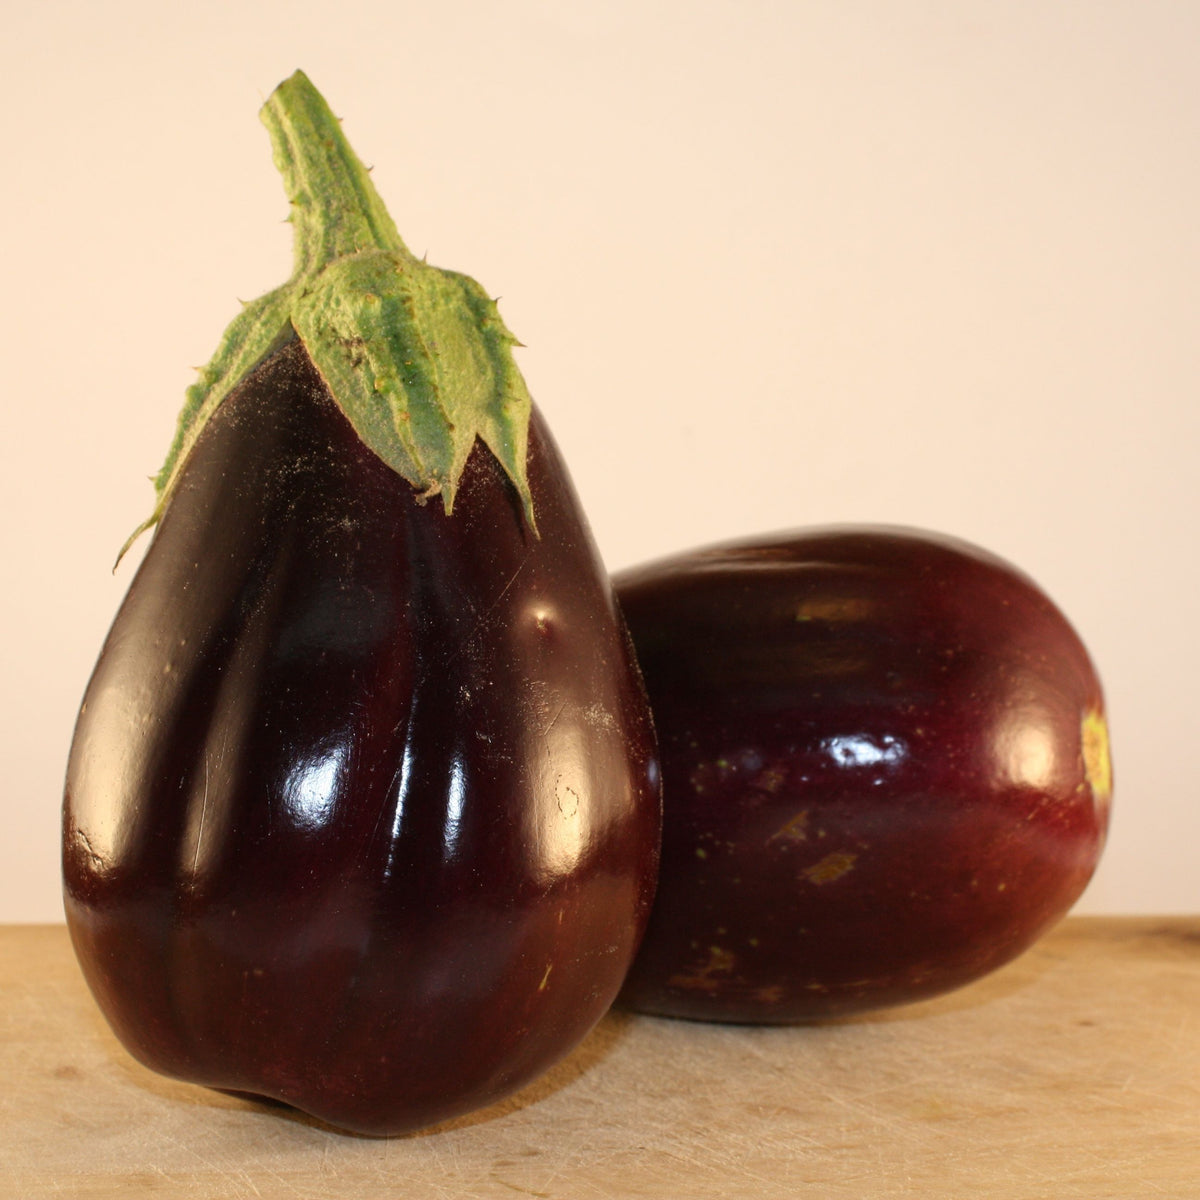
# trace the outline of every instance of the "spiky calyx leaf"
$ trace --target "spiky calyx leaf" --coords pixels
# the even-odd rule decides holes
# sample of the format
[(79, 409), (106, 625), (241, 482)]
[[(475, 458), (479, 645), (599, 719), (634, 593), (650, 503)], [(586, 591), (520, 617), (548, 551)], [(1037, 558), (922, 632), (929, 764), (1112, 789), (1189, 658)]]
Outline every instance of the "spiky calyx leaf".
[(529, 524), (536, 529), (526, 470), (527, 435), (532, 401), (511, 351), (518, 343), (502, 322), (495, 304), (475, 281), (459, 273), (438, 269), (413, 256), (401, 240), (365, 168), (343, 136), (339, 122), (307, 77), (298, 71), (275, 90), (261, 111), (293, 210), (295, 269), (290, 281), (245, 306), (226, 331), (212, 359), (188, 391), (170, 452), (155, 480), (157, 502), (153, 513), (126, 544), (157, 522), (168, 503), (191, 448), (216, 408), (263, 357), (288, 337), (298, 336), (335, 400), (366, 445), (422, 494), (439, 495), (450, 513), (459, 479), (477, 437), (493, 452), (515, 486)]

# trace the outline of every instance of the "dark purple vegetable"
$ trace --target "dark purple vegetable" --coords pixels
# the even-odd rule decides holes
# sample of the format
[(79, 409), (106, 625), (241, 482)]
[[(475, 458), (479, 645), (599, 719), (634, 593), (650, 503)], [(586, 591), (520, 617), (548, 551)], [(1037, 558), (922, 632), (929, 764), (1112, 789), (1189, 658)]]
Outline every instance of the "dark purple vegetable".
[(616, 582), (645, 676), (658, 731), (664, 788), (664, 835), (659, 887), (646, 938), (622, 994), (623, 1004), (642, 1011), (697, 1019), (773, 1023), (797, 1022), (910, 1001), (965, 984), (1016, 956), (1067, 911), (1089, 881), (1105, 842), (1112, 787), (1101, 686), (1083, 645), (1064, 617), (1030, 580), (997, 558), (961, 542), (908, 530), (836, 528), (803, 531), (695, 551), (624, 573)]
[(356, 433), (303, 340), (284, 337), (213, 409), (174, 476), (157, 530), (104, 646), (84, 700), (69, 761), (64, 818), (65, 895), (70, 932), (88, 983), (120, 1039), (148, 1067), (208, 1086), (279, 1099), (346, 1129), (381, 1134), (411, 1130), (487, 1104), (523, 1085), (572, 1048), (608, 1008), (626, 972), (648, 914), (657, 861), (660, 815), (652, 725), (626, 633), (564, 466), (537, 411), (533, 411), (520, 487), (490, 449), (477, 442), (453, 484), (453, 510), (423, 496)]

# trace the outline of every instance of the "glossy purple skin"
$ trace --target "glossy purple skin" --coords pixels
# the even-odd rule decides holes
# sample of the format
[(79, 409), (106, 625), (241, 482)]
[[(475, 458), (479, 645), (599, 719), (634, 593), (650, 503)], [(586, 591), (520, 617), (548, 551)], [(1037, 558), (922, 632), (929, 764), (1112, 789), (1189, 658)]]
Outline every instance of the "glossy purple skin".
[(64, 818), (65, 903), (71, 935), (88, 983), (118, 1036), (142, 1063), (183, 1080), (281, 1100), (342, 1128), (378, 1135), (412, 1130), (487, 1104), (520, 1087), (572, 1048), (607, 1010), (623, 979), (650, 910), (662, 816), (652, 726), (627, 635), (565, 470), (538, 414), (530, 427), (529, 473), (541, 538), (528, 531), (516, 496), (490, 453), (476, 446), (450, 518), (365, 450), (334, 405), (298, 343), (292, 342), (226, 400), (201, 438), (111, 630), (86, 693), (69, 761)]
[(663, 768), (664, 840), (658, 893), (643, 946), (621, 996), (623, 1005), (651, 1013), (705, 1020), (768, 1023), (799, 1022), (916, 1000), (969, 982), (1013, 958), (1068, 910), (1090, 878), (1106, 838), (1111, 782), (1100, 685), (1084, 647), (1060, 612), (1027, 578), (992, 556), (958, 541), (904, 529), (832, 527), (700, 550), (627, 572), (615, 580), (651, 695)]

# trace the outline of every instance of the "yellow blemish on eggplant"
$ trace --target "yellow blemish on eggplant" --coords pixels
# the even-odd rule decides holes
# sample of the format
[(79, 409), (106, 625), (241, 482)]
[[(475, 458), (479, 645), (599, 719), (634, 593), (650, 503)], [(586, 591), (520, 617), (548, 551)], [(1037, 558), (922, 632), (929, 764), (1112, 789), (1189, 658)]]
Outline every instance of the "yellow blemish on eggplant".
[(864, 597), (817, 597), (801, 601), (795, 612), (795, 621), (802, 622), (818, 620), (831, 622), (860, 621), (870, 616), (874, 606), (871, 600)]
[(786, 778), (786, 772), (782, 767), (775, 765), (763, 769), (752, 781), (752, 785), (770, 794), (776, 794)]
[(769, 843), (778, 840), (783, 840), (791, 842), (798, 842), (807, 840), (807, 828), (809, 817), (809, 813), (807, 809), (796, 814), (786, 822), (768, 839)]
[(1111, 800), (1112, 790), (1112, 773), (1108, 727), (1104, 714), (1098, 710), (1090, 710), (1084, 715), (1081, 727), (1081, 742), (1085, 774), (1097, 806), (1107, 806)]
[(828, 855), (812, 866), (801, 872), (812, 884), (821, 885), (838, 880), (853, 868), (857, 855), (849, 852), (835, 852)]
[(705, 963), (687, 972), (673, 975), (668, 979), (668, 986), (690, 990), (715, 991), (720, 985), (721, 981), (713, 976), (732, 972), (736, 959), (730, 951), (712, 945), (709, 949), (709, 958)]

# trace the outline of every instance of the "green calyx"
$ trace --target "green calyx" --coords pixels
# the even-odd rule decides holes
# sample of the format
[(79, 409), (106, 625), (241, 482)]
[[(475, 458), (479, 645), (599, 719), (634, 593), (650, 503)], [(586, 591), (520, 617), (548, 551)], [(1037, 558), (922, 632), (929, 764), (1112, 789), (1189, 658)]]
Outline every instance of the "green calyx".
[(477, 436), (496, 457), (515, 486), (529, 524), (536, 530), (526, 471), (527, 433), (532, 401), (511, 352), (518, 343), (505, 326), (492, 299), (468, 276), (436, 268), (414, 257), (401, 240), (364, 167), (344, 137), (339, 122), (307, 77), (298, 71), (271, 94), (261, 112), (292, 207), (295, 254), (294, 274), (286, 284), (245, 305), (227, 328), (214, 355), (187, 393), (169, 455), (154, 481), (158, 500), (150, 518), (133, 534), (122, 551), (161, 517), (199, 433), (222, 401), (268, 353), (293, 335), (298, 336), (332, 395), (365, 444), (424, 496), (441, 495), (446, 511), (451, 513), (460, 477)]

